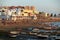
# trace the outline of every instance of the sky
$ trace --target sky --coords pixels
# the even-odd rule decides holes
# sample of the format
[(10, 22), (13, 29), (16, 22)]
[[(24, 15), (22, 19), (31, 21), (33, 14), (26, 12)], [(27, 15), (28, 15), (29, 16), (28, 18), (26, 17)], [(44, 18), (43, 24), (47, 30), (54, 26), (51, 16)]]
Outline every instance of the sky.
[(0, 6), (35, 6), (38, 11), (51, 13), (58, 14), (60, 13), (60, 0), (0, 0)]

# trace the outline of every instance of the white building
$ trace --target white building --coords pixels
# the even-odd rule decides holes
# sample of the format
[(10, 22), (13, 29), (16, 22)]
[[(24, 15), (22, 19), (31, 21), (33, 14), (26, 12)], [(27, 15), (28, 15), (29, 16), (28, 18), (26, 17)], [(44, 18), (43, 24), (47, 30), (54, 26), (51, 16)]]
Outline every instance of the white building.
[[(34, 16), (34, 19), (37, 19), (37, 16), (34, 14), (38, 14), (38, 11), (36, 11), (31, 9), (27, 10), (29, 9), (16, 8), (10, 8), (12, 9), (7, 8), (3, 8), (1, 9), (5, 11), (3, 12), (1, 12), (1, 14), (2, 18), (6, 19), (4, 17), (5, 15), (7, 20), (11, 18), (12, 20), (16, 21), (17, 19), (21, 19), (20, 15), (21, 17), (22, 15), (22, 18), (26, 19), (24, 18), (29, 19), (32, 17), (30, 16)], [(29, 18), (29, 17), (30, 17), (30, 18)]]

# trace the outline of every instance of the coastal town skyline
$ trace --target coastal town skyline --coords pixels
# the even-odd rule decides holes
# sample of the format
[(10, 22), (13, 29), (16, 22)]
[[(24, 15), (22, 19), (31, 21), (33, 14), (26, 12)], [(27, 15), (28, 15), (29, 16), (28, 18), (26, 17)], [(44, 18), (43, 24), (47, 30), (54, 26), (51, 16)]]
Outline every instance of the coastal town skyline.
[(23, 1), (19, 0), (15, 1), (17, 0), (9, 0), (11, 1), (7, 0), (0, 0), (0, 6), (35, 6), (38, 11), (41, 11), (50, 13), (59, 14), (60, 12), (60, 4), (59, 6), (60, 3), (59, 2), (60, 0), (21, 0)]
[(0, 0), (0, 40), (60, 40), (60, 0)]

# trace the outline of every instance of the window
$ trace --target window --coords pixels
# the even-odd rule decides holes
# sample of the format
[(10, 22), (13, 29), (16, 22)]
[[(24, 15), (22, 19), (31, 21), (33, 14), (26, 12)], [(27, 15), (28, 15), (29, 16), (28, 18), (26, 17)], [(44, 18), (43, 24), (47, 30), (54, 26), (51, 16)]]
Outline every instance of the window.
[(23, 12), (23, 10), (20, 11)]
[(29, 12), (25, 12), (23, 13), (27, 13)]

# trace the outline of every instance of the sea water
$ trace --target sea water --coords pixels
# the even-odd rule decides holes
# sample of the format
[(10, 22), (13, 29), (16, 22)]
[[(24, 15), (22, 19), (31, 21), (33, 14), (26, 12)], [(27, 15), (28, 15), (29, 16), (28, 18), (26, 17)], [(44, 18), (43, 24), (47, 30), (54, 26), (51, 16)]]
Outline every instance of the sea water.
[[(46, 39), (40, 39), (37, 37), (33, 38), (35, 37), (30, 36), (22, 35), (23, 36), (19, 35), (15, 38), (11, 38), (5, 35), (5, 34), (2, 36), (0, 36), (0, 40), (48, 40)], [(60, 22), (50, 22), (50, 25), (55, 26), (56, 26), (60, 27)], [(6, 36), (6, 37), (5, 38), (5, 36)]]
[(52, 22), (50, 23), (52, 26), (56, 26), (60, 27), (60, 22)]

